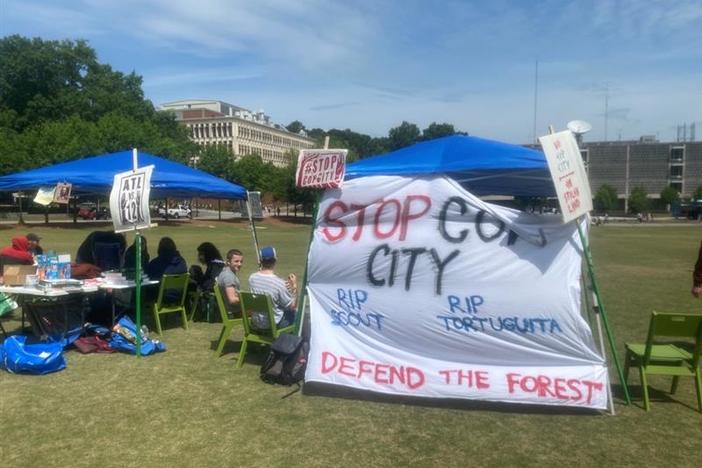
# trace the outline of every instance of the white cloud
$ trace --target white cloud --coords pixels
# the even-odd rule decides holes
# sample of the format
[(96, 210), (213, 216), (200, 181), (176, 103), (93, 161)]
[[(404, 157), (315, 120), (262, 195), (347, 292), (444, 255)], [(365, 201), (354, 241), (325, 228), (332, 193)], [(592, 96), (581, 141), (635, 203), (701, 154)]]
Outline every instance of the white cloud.
[(2, 17), (0, 21), (3, 25), (0, 31), (4, 34), (15, 33), (11, 30), (19, 24), (25, 24), (34, 31), (30, 36), (39, 36), (57, 38), (78, 38), (99, 35), (103, 32), (94, 22), (90, 12), (83, 9), (78, 6), (72, 7), (53, 3), (28, 0), (21, 1), (15, 0), (8, 0), (2, 6)]
[(149, 0), (151, 1), (113, 3), (110, 8), (125, 12), (134, 7), (140, 13), (134, 17), (135, 33), (162, 46), (167, 44), (176, 49), (184, 49), (199, 55), (209, 56), (217, 54), (224, 56), (233, 52), (257, 55), (260, 60), (277, 63), (292, 64), (310, 69), (321, 66), (342, 65), (346, 62), (362, 60), (364, 43), (369, 34), (369, 21), (357, 11), (340, 3), (306, 2), (304, 7), (295, 3), (276, 0), (263, 0), (255, 2), (226, 2), (211, 0)]
[[(611, 114), (609, 134), (635, 137), (659, 127), (663, 133), (676, 122), (699, 119), (700, 96), (702, 4), (699, 0), (598, 0), (479, 1), (447, 0), (438, 4), (418, 1), (263, 0), (255, 1), (175, 0), (76, 0), (59, 3), (9, 0), (4, 28), (46, 37), (86, 36), (112, 48), (112, 57), (98, 50), (101, 60), (111, 64), (116, 58), (145, 77), (145, 90), (157, 103), (203, 94), (252, 108), (265, 107), (276, 121), (302, 120), (308, 127), (346, 127), (380, 136), (404, 120), (414, 121), (422, 128), (433, 121), (454, 123), (460, 130), (519, 143), (532, 140), (534, 59), (540, 60), (539, 130), (551, 122), (561, 127), (572, 118), (584, 118), (595, 125), (591, 138), (603, 135), (604, 83), (609, 86)], [(153, 63), (141, 63), (123, 55), (138, 46)]]
[(145, 86), (153, 88), (158, 87), (178, 87), (186, 85), (201, 85), (218, 82), (231, 82), (257, 79), (263, 75), (259, 72), (253, 71), (247, 72), (237, 68), (200, 68), (195, 70), (186, 72), (169, 70), (158, 70), (144, 73), (144, 80)]

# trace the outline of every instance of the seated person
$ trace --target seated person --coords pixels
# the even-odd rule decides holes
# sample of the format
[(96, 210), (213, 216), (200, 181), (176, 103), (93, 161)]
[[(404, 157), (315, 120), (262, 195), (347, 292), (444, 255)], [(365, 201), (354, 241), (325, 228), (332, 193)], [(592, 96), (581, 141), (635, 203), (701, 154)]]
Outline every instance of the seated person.
[(206, 266), (204, 274), (201, 267), (195, 265), (190, 268), (190, 276), (193, 283), (196, 288), (202, 291), (208, 292), (212, 292), (215, 284), (217, 276), (221, 273), (225, 265), (221, 255), (217, 248), (211, 242), (204, 242), (198, 246), (197, 250), (198, 254), (198, 259), (200, 263)]
[[(136, 270), (136, 241), (134, 241), (130, 247), (124, 252), (123, 267), (124, 270)], [(147, 241), (146, 237), (141, 236), (141, 263), (142, 269), (145, 269), (149, 262), (150, 256), (148, 252), (148, 248)]]
[(29, 249), (29, 242), (25, 236), (17, 236), (12, 238), (10, 246), (0, 249), (0, 274), (1, 276), (4, 265), (30, 265), (34, 264), (34, 259)]
[(29, 249), (33, 256), (43, 255), (43, 248), (39, 244), (41, 237), (36, 234), (32, 233), (27, 233), (26, 237), (29, 243)]
[[(170, 275), (183, 274), (187, 272), (187, 264), (184, 258), (180, 254), (173, 240), (169, 237), (162, 237), (159, 243), (157, 251), (157, 256), (146, 265), (144, 270), (151, 280), (160, 280), (164, 275)], [(179, 301), (181, 292), (177, 290), (170, 289), (165, 291), (163, 301), (166, 303), (174, 303)], [(156, 289), (155, 294), (146, 298), (156, 300), (158, 292)]]
[[(294, 322), (297, 300), (297, 282), (294, 274), (289, 275), (286, 282), (276, 275), (274, 270), (277, 260), (276, 250), (271, 245), (260, 249), (260, 270), (249, 276), (249, 285), (251, 292), (270, 296), (274, 311), (277, 327), (284, 327), (290, 325)], [(267, 316), (255, 315), (251, 318), (255, 328), (264, 329), (270, 328)]]
[(169, 237), (162, 237), (159, 243), (157, 251), (157, 256), (148, 263), (145, 267), (145, 271), (152, 280), (160, 280), (164, 274), (171, 275), (187, 273), (187, 264), (185, 260), (180, 254), (173, 239)]
[(227, 252), (226, 266), (216, 278), (217, 286), (220, 288), (228, 316), (232, 318), (240, 314), (240, 302), (238, 293), (241, 287), (238, 274), (243, 263), (243, 253), (237, 249), (232, 249)]
[(90, 233), (79, 247), (76, 256), (76, 263), (81, 265), (85, 263), (95, 265), (103, 270), (117, 270), (121, 269), (124, 252), (126, 248), (126, 239), (123, 234), (106, 231), (95, 231)]

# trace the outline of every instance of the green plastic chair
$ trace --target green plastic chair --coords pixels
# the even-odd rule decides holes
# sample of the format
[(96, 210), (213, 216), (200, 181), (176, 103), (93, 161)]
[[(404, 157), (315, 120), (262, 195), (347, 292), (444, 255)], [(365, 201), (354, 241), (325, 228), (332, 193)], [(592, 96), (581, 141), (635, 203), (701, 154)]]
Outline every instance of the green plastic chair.
[(216, 300), (217, 308), (218, 308), (223, 325), (215, 353), (216, 357), (221, 356), (225, 344), (231, 335), (234, 327), (238, 325), (242, 325), (242, 318), (230, 318), (221, 293), (220, 287), (216, 285), (214, 289), (214, 295)]
[[(702, 315), (665, 313), (653, 312), (651, 318), (646, 344), (626, 344), (625, 371), (625, 380), (627, 380), (630, 366), (635, 366), (639, 368), (644, 401), (644, 407), (646, 411), (650, 411), (650, 405), (647, 379), (647, 375), (671, 375), (673, 379), (670, 393), (674, 394), (677, 389), (679, 377), (693, 377), (695, 381), (698, 407), (702, 413), (702, 377), (699, 365), (700, 357), (702, 350)], [(691, 352), (680, 346), (679, 339), (694, 339), (694, 344)], [(660, 340), (660, 337), (668, 337), (667, 342)], [(676, 342), (671, 342), (670, 338), (675, 338)]]
[[(5, 315), (10, 313), (19, 307), (18, 305), (12, 297), (0, 292), (0, 319)], [(3, 334), (3, 336), (8, 337), (7, 333), (4, 327), (0, 321), (0, 330)]]
[[(260, 294), (248, 292), (239, 292), (242, 315), (242, 322), (244, 329), (244, 335), (236, 367), (241, 368), (245, 359), (248, 343), (253, 342), (266, 345), (270, 345), (281, 333), (291, 333), (294, 329), (294, 324), (283, 328), (278, 328), (276, 324), (274, 311), (271, 299), (267, 294)], [(254, 313), (262, 313), (267, 315), (271, 329), (261, 330), (252, 327), (251, 318)]]
[[(185, 301), (189, 279), (189, 273), (175, 275), (164, 275), (161, 280), (157, 301), (153, 305), (153, 312), (158, 335), (162, 335), (162, 329), (159, 316), (174, 313), (182, 313), (183, 327), (188, 331), (188, 326), (185, 305)], [(163, 303), (164, 295), (166, 290), (177, 290), (181, 291), (180, 298), (176, 303)]]

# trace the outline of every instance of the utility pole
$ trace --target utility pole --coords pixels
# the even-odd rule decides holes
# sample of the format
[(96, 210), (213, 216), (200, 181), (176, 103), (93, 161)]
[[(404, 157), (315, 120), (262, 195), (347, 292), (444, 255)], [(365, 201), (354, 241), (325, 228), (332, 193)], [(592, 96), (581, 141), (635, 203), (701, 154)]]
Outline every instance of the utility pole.
[(536, 134), (537, 122), (537, 113), (538, 91), (538, 59), (535, 62), (535, 70), (534, 93), (534, 99), (533, 122), (533, 142), (538, 143)]
[(605, 97), (605, 104), (604, 121), (605, 119), (604, 128), (604, 142), (608, 141), (608, 104), (609, 90), (609, 86), (607, 82), (606, 84)]

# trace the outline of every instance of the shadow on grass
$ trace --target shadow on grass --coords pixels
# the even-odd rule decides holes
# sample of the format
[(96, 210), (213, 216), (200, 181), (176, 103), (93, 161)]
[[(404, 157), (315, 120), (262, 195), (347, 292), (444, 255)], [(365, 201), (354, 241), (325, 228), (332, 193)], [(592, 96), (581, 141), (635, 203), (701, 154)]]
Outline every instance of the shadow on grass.
[(269, 218), (269, 219), (285, 223), (294, 224), (311, 225), (314, 218), (310, 217), (280, 216)]
[[(675, 398), (674, 395), (667, 391), (654, 388), (649, 385), (649, 400), (652, 408), (654, 404), (677, 404), (697, 412), (699, 410), (696, 405), (694, 406)], [(628, 385), (633, 406), (645, 411), (643, 399), (643, 388), (639, 385)], [(684, 385), (686, 380), (694, 386), (694, 379), (690, 378), (691, 379), (680, 379), (680, 386)]]
[(57, 222), (53, 221), (48, 224), (41, 222), (35, 222), (20, 224), (19, 223), (13, 224), (4, 224), (0, 225), (0, 229), (29, 229), (33, 228), (52, 229), (56, 228), (65, 229), (100, 229), (114, 226), (111, 221), (87, 221), (79, 220), (76, 224), (71, 220)]
[(456, 399), (443, 398), (439, 399), (386, 394), (316, 382), (306, 382), (302, 389), (303, 395), (337, 398), (395, 404), (473, 411), (489, 411), (501, 413), (539, 414), (550, 415), (561, 415), (568, 416), (572, 415), (597, 416), (604, 414), (602, 411), (585, 408), (555, 407), (538, 405)]
[[(245, 364), (257, 366), (263, 365), (269, 353), (269, 347), (261, 344), (249, 342), (245, 360)], [(220, 357), (232, 357), (237, 361), (241, 348), (242, 342), (229, 339), (224, 345), (222, 353)], [(213, 340), (210, 344), (210, 348), (213, 353), (216, 349), (218, 344), (218, 340)]]
[(197, 219), (196, 217), (193, 221), (200, 224), (210, 224), (214, 222), (218, 223), (231, 224), (237, 224), (248, 225), (249, 223), (248, 218), (229, 218), (218, 220), (220, 219)]

